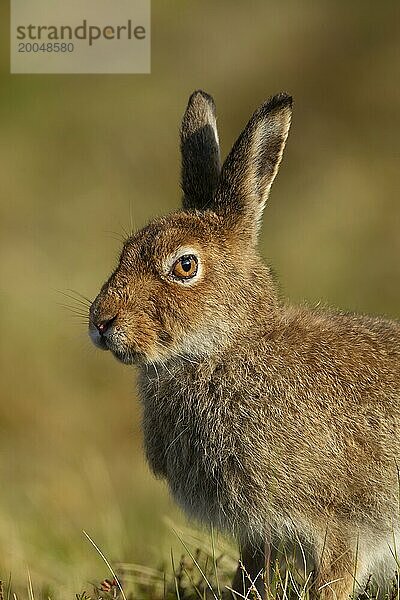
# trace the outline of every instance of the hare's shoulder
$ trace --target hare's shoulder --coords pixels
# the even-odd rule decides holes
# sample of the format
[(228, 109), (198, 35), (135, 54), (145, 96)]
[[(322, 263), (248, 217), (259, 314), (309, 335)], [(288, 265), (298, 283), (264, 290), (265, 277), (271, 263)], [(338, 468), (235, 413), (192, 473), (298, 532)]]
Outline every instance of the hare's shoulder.
[(368, 355), (372, 354), (381, 358), (400, 359), (400, 322), (386, 318), (354, 313), (329, 310), (316, 309), (312, 310), (304, 307), (285, 307), (270, 334), (263, 339), (280, 340), (288, 347), (296, 347), (299, 351), (303, 350), (308, 351), (314, 348), (325, 356), (337, 356), (344, 355), (356, 358), (361, 353)]
[[(300, 400), (312, 405), (317, 396), (323, 404), (338, 403), (342, 405), (357, 404), (361, 401), (374, 404), (378, 398), (397, 406), (400, 404), (400, 323), (388, 319), (333, 311), (313, 310), (301, 307), (287, 307), (272, 324), (255, 324), (254, 329), (237, 336), (210, 376), (207, 385), (207, 393), (214, 392), (217, 397), (235, 396), (241, 404), (256, 404), (258, 408), (271, 411), (284, 400), (289, 405), (296, 404)], [(189, 377), (188, 386), (197, 386), (196, 377)]]
[(343, 402), (348, 403), (351, 399), (375, 402), (376, 398), (384, 397), (398, 405), (400, 401), (400, 323), (384, 318), (330, 311), (312, 310), (304, 308), (288, 308), (282, 314), (275, 327), (261, 336), (258, 346), (253, 348), (251, 363), (263, 361), (263, 372), (268, 374), (268, 380), (286, 390), (286, 395), (296, 397), (303, 392), (306, 396), (310, 394), (329, 399), (342, 397)]

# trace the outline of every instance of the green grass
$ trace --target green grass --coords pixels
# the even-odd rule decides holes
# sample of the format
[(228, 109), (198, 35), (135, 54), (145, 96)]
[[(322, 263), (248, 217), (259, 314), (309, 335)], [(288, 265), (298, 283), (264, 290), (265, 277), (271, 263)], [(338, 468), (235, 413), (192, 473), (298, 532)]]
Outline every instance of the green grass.
[[(101, 560), (103, 571), (102, 577), (95, 578), (67, 597), (76, 600), (225, 600), (233, 590), (230, 586), (237, 564), (236, 554), (232, 545), (222, 537), (197, 531), (186, 527), (177, 533), (170, 522), (171, 529), (178, 542), (178, 546), (170, 549), (170, 555), (164, 558), (157, 567), (131, 563), (116, 562), (112, 564), (101, 547), (85, 532), (82, 533), (89, 543), (88, 551), (93, 552)], [(312, 599), (313, 584), (312, 573), (299, 557), (302, 553), (297, 552), (297, 560), (282, 547), (272, 567), (270, 581), (267, 588), (265, 581), (266, 598), (273, 600), (308, 600)], [(57, 600), (64, 595), (51, 584), (36, 586), (28, 569), (25, 588), (19, 584), (15, 587), (11, 576), (6, 580), (0, 581), (0, 600)], [(387, 590), (380, 590), (372, 578), (369, 578), (361, 594), (351, 596), (359, 600), (373, 600), (377, 598), (389, 600), (399, 600), (398, 576), (395, 576), (391, 585)], [(245, 600), (262, 600), (256, 589), (251, 588)], [(239, 560), (244, 580), (253, 583), (244, 566)], [(244, 596), (237, 592), (234, 599), (243, 600)], [(258, 576), (263, 579), (264, 574)]]
[(69, 596), (65, 596), (65, 590), (59, 590), (52, 582), (36, 585), (28, 568), (26, 572), (26, 586), (21, 585), (20, 579), (15, 586), (11, 576), (0, 583), (0, 600), (57, 600), (61, 597), (71, 597), (75, 594), (76, 600), (168, 600), (174, 598), (180, 600), (202, 599), (208, 593), (217, 598), (221, 598), (221, 592), (232, 578), (236, 567), (235, 551), (232, 545), (221, 538), (215, 540), (213, 536), (187, 528), (179, 532), (174, 529), (175, 525), (169, 524), (172, 534), (176, 541), (169, 554), (156, 567), (126, 562), (111, 562), (104, 548), (100, 547), (85, 531), (81, 536), (88, 541), (87, 552), (92, 553), (99, 560), (101, 567), (99, 574), (73, 593), (69, 590)]

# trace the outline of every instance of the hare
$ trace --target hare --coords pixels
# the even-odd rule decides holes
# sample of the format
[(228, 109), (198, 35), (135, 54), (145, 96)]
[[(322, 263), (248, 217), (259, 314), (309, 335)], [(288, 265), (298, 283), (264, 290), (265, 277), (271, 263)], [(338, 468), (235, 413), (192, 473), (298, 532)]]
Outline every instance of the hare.
[(183, 209), (153, 221), (125, 242), (118, 265), (90, 307), (89, 333), (95, 345), (110, 352), (124, 364), (137, 365), (143, 413), (144, 442), (147, 459), (155, 475), (166, 480), (173, 497), (190, 517), (234, 536), (238, 542), (249, 581), (238, 570), (232, 587), (245, 596), (253, 582), (261, 597), (265, 592), (260, 573), (267, 568), (272, 550), (280, 544), (301, 544), (314, 563), (312, 590), (314, 597), (345, 599), (364, 584), (370, 573), (388, 580), (395, 573), (399, 507), (400, 415), (400, 323), (381, 318), (287, 305), (281, 299), (269, 267), (262, 262), (256, 247), (263, 210), (280, 164), (290, 125), (293, 99), (284, 92), (273, 97), (256, 110), (221, 167), (214, 101), (203, 90), (191, 94), (181, 127)]

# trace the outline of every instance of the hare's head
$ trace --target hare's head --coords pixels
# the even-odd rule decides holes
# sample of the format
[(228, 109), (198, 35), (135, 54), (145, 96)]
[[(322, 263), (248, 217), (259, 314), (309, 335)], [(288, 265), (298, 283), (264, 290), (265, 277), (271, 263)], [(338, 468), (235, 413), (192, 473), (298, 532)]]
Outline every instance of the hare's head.
[(183, 208), (178, 212), (152, 222), (125, 242), (117, 268), (102, 288), (90, 310), (90, 336), (98, 347), (111, 350), (117, 358), (126, 363), (141, 361), (162, 361), (180, 354), (201, 354), (209, 352), (239, 329), (244, 318), (251, 318), (249, 311), (268, 310), (268, 303), (273, 304), (275, 296), (268, 275), (268, 269), (262, 265), (256, 250), (257, 235), (264, 206), (280, 163), (290, 124), (292, 98), (283, 93), (270, 99), (257, 110), (236, 142), (221, 169), (214, 101), (205, 92), (197, 91), (191, 96), (183, 119), (181, 133)]

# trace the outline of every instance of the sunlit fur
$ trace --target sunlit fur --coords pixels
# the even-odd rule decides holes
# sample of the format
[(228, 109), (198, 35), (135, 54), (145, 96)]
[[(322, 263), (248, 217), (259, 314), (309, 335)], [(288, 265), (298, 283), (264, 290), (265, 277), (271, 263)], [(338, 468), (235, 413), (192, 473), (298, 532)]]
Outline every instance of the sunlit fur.
[[(220, 173), (213, 99), (200, 91), (191, 96), (182, 127), (184, 202), (186, 209), (151, 223), (126, 241), (118, 266), (93, 303), (90, 314), (90, 332), (95, 343), (111, 350), (122, 362), (138, 364), (146, 455), (154, 474), (166, 480), (174, 498), (191, 517), (233, 534), (240, 544), (247, 569), (255, 577), (266, 556), (278, 543), (301, 543), (311, 558), (315, 569), (312, 592), (316, 595), (343, 600), (372, 573), (387, 580), (394, 574), (399, 505), (398, 465), (400, 458), (400, 324), (384, 319), (283, 305), (268, 267), (260, 260), (256, 247), (259, 219), (280, 162), (290, 123), (291, 99), (284, 94), (273, 98), (257, 111), (234, 146)], [(165, 266), (181, 248), (189, 248), (197, 254), (202, 273), (189, 285), (172, 280)], [(96, 324), (116, 317), (103, 337), (97, 333)], [(197, 198), (198, 189), (204, 190), (205, 204)], [(233, 585), (240, 586), (240, 572)]]

